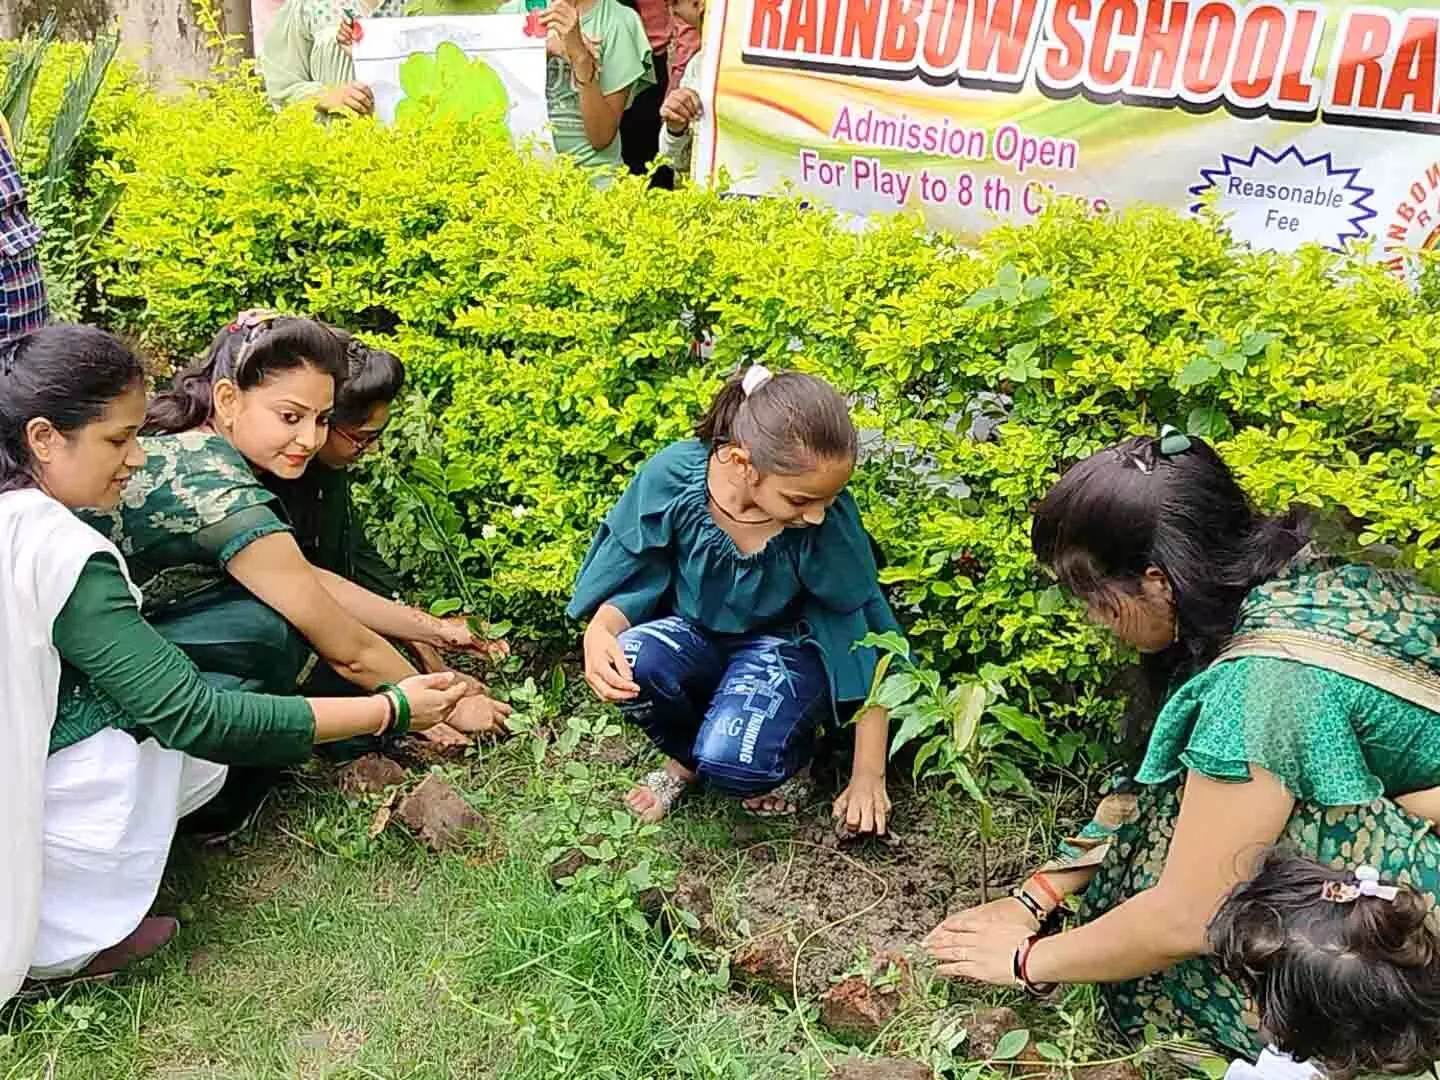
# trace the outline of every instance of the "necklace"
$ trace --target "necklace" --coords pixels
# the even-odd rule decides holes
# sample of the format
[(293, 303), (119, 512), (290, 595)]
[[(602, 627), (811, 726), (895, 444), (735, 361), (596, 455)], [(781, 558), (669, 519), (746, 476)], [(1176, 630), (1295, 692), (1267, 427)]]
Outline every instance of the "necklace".
[(708, 500), (725, 517), (736, 524), (753, 526), (773, 523), (774, 517), (769, 515), (759, 520), (748, 520), (735, 515), (723, 506), (710, 487), (707, 478), (706, 487)]

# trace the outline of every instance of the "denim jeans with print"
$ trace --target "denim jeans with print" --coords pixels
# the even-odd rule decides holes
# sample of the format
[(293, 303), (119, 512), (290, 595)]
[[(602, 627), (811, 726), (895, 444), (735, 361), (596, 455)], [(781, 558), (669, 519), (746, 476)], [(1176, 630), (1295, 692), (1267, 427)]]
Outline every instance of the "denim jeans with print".
[(712, 787), (742, 798), (766, 793), (807, 765), (813, 752), (816, 729), (830, 709), (829, 679), (817, 649), (768, 634), (724, 635), (710, 633), (674, 615), (630, 628), (619, 639), (641, 691), (637, 698), (621, 705), (624, 717), (641, 728), (658, 748), (696, 773)]

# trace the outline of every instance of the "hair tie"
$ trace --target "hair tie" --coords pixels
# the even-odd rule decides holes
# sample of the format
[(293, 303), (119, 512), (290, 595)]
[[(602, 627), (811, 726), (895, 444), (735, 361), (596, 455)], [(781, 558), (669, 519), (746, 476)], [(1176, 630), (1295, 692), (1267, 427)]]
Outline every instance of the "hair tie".
[(1157, 446), (1158, 452), (1161, 457), (1172, 457), (1186, 452), (1192, 449), (1193, 444), (1191, 439), (1172, 425), (1162, 426)]
[(742, 379), (741, 385), (744, 395), (748, 398), (758, 389), (773, 378), (771, 371), (763, 365), (756, 363), (748, 369)]
[(256, 339), (267, 329), (273, 321), (281, 317), (280, 313), (264, 309), (249, 309), (238, 314), (235, 319), (227, 328), (231, 333), (244, 333), (240, 347), (236, 350), (233, 366), (222, 362), (217, 362), (212, 373), (212, 382), (237, 378), (249, 355)]
[(1360, 866), (1353, 872), (1353, 880), (1349, 882), (1326, 882), (1321, 889), (1321, 895), (1324, 900), (1339, 904), (1353, 903), (1362, 897), (1379, 899), (1391, 903), (1398, 897), (1400, 890), (1398, 886), (1381, 884), (1378, 870), (1369, 866)]

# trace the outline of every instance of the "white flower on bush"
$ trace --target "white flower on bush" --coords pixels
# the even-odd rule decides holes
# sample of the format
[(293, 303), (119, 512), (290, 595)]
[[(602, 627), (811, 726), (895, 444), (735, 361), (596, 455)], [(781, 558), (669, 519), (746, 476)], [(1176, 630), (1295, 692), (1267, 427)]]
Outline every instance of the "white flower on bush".
[(498, 535), (498, 528), (492, 524), (485, 524), (481, 530), (482, 539), (488, 542), (494, 540)]
[(518, 504), (511, 508), (512, 517), (518, 520), (522, 520), (530, 513), (530, 508), (522, 504)]

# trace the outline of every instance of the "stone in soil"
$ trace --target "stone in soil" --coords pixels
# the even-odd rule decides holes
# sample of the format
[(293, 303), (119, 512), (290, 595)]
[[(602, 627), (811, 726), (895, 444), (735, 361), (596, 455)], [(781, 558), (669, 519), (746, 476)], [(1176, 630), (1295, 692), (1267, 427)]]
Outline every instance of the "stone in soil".
[(379, 794), (389, 787), (405, 784), (406, 774), (402, 766), (389, 758), (377, 753), (365, 755), (341, 768), (336, 777), (342, 791), (352, 795)]
[(893, 1058), (849, 1058), (837, 1065), (831, 1074), (831, 1080), (932, 1080), (933, 1072), (928, 1066), (913, 1060)]
[[(1010, 1032), (1025, 1029), (1025, 1024), (1015, 1011), (1007, 1007), (977, 1009), (966, 1027), (968, 1032), (967, 1057), (977, 1061), (991, 1059), (1004, 1036)], [(1036, 1056), (1033, 1036), (1022, 1051), (1011, 1057), (1030, 1060)]]
[(748, 943), (733, 958), (734, 969), (749, 980), (771, 986), (788, 994), (794, 992), (794, 964), (795, 952), (793, 944), (773, 934)]
[(431, 775), (401, 801), (394, 816), (407, 826), (432, 850), (445, 851), (463, 847), (470, 835), (483, 827), (483, 819), (459, 794), (453, 787), (437, 776)]
[(835, 1036), (860, 1043), (868, 1043), (878, 1036), (899, 1010), (900, 996), (894, 989), (874, 987), (861, 976), (852, 975), (833, 986), (821, 998), (821, 1022)]

